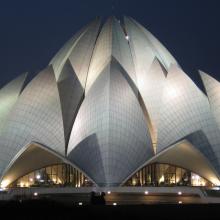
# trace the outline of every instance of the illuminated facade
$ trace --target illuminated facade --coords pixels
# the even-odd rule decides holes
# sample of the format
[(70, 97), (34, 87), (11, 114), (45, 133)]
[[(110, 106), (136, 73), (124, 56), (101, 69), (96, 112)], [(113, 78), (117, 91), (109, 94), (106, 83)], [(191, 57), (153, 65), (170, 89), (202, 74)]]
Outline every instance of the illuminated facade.
[(21, 177), (12, 183), (9, 187), (58, 187), (62, 186), (79, 187), (86, 187), (93, 186), (93, 183), (88, 179), (78, 170), (67, 164), (55, 164), (57, 165), (52, 165), (36, 170)]
[(29, 83), (26, 79), (27, 74), (23, 74), (3, 87), (0, 91), (0, 177), (1, 187), (62, 186), (82, 187), (91, 186), (143, 186), (147, 185), (160, 186), (176, 185), (201, 186), (220, 185), (219, 177), (220, 173), (220, 83), (204, 72), (200, 73), (206, 91), (201, 91), (182, 69), (177, 62), (164, 46), (146, 29), (130, 17), (126, 17), (121, 22), (111, 16), (103, 26), (98, 18), (83, 28), (70, 39), (53, 58), (47, 67), (34, 77)]
[(212, 186), (212, 183), (196, 174), (188, 170), (182, 168), (167, 164), (162, 164), (154, 163), (144, 167), (140, 170), (128, 180), (125, 184), (125, 186)]

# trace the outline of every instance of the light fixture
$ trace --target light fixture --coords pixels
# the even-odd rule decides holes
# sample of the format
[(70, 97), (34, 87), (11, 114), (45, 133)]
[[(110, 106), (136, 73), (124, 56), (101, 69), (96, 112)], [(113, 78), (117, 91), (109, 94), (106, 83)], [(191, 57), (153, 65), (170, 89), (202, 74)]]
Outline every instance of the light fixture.
[(36, 192), (34, 192), (34, 196), (38, 196), (38, 193)]
[(113, 206), (117, 206), (117, 202), (116, 204), (114, 201)]
[(128, 42), (129, 40), (129, 36), (127, 34), (125, 37)]
[(145, 191), (144, 194), (147, 195), (150, 193), (147, 191)]
[(38, 180), (42, 177), (39, 175), (40, 174), (36, 175), (36, 179), (38, 179)]
[(182, 192), (180, 191), (179, 190), (178, 195), (182, 195)]
[(79, 202), (78, 205), (81, 206), (84, 204), (81, 202)]
[(182, 201), (180, 201), (177, 203), (182, 204)]
[(111, 194), (111, 191), (108, 191), (107, 194)]
[(28, 179), (31, 181), (29, 182), (33, 182), (33, 178)]

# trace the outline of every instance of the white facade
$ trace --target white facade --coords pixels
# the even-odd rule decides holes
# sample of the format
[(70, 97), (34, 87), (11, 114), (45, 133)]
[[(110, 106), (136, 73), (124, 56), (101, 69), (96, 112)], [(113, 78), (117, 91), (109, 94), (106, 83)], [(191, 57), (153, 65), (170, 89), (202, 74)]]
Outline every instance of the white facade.
[[(72, 37), (54, 57), (48, 66), (26, 85), (24, 86), (25, 74), (14, 80), (0, 90), (0, 180), (10, 176), (12, 182), (14, 171), (8, 168), (17, 167), (20, 176), (30, 169), (38, 168), (43, 164), (49, 165), (49, 161), (39, 161), (38, 165), (31, 164), (23, 170), (21, 161), (24, 152), (35, 143), (35, 150), (43, 154), (44, 150), (38, 150), (36, 146), (47, 149), (47, 154), (41, 160), (62, 161), (69, 162), (100, 186), (119, 186), (133, 174), (147, 164), (154, 162), (162, 162), (180, 166), (202, 175), (214, 184), (219, 184), (220, 165), (220, 118), (219, 114), (220, 98), (220, 84), (216, 80), (204, 73), (200, 73), (206, 89), (206, 93), (200, 90), (181, 68), (173, 57), (163, 45), (146, 29), (131, 18), (125, 17), (123, 24), (112, 16), (102, 26), (99, 19), (96, 19)], [(187, 160), (198, 160), (199, 170), (194, 161), (186, 164)], [(24, 166), (28, 166), (26, 161)], [(53, 158), (50, 154), (54, 154)]]

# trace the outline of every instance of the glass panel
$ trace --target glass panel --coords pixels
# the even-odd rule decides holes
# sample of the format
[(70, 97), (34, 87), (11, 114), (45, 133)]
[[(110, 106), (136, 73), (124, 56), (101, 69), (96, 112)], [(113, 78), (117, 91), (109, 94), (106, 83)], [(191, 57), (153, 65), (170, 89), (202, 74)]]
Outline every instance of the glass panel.
[(22, 177), (21, 177), (9, 186), (10, 187), (49, 187), (64, 186), (81, 187), (92, 186), (93, 184), (91, 181), (80, 172), (76, 169), (72, 167), (68, 164), (58, 164), (56, 165), (52, 165), (32, 172)]
[(195, 174), (188, 170), (182, 168), (167, 164), (161, 164), (155, 163), (147, 166), (143, 168), (133, 175), (125, 184), (125, 186), (213, 186), (210, 182), (203, 178)]

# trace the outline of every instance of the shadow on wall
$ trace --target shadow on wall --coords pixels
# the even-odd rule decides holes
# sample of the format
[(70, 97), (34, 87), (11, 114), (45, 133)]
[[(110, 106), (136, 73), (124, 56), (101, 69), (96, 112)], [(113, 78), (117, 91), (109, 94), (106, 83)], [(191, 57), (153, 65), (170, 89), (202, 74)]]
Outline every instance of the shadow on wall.
[(68, 155), (68, 159), (75, 164), (91, 178), (99, 185), (99, 184), (103, 183), (103, 179), (105, 182), (105, 175), (103, 163), (101, 155), (100, 148), (96, 134), (92, 134), (79, 143)]
[(192, 144), (198, 148), (198, 150), (199, 150), (204, 154), (206, 158), (212, 158), (212, 163), (219, 173), (220, 169), (220, 168), (217, 157), (216, 156), (208, 139), (202, 130), (198, 130), (198, 131), (192, 133), (185, 137), (185, 139), (189, 140)]
[(69, 60), (67, 60), (63, 68), (59, 78), (58, 81), (58, 86), (61, 104), (63, 120), (64, 122), (64, 131), (66, 144), (68, 142), (72, 127), (81, 104), (84, 96), (84, 89), (81, 84), (76, 73), (75, 72)]

